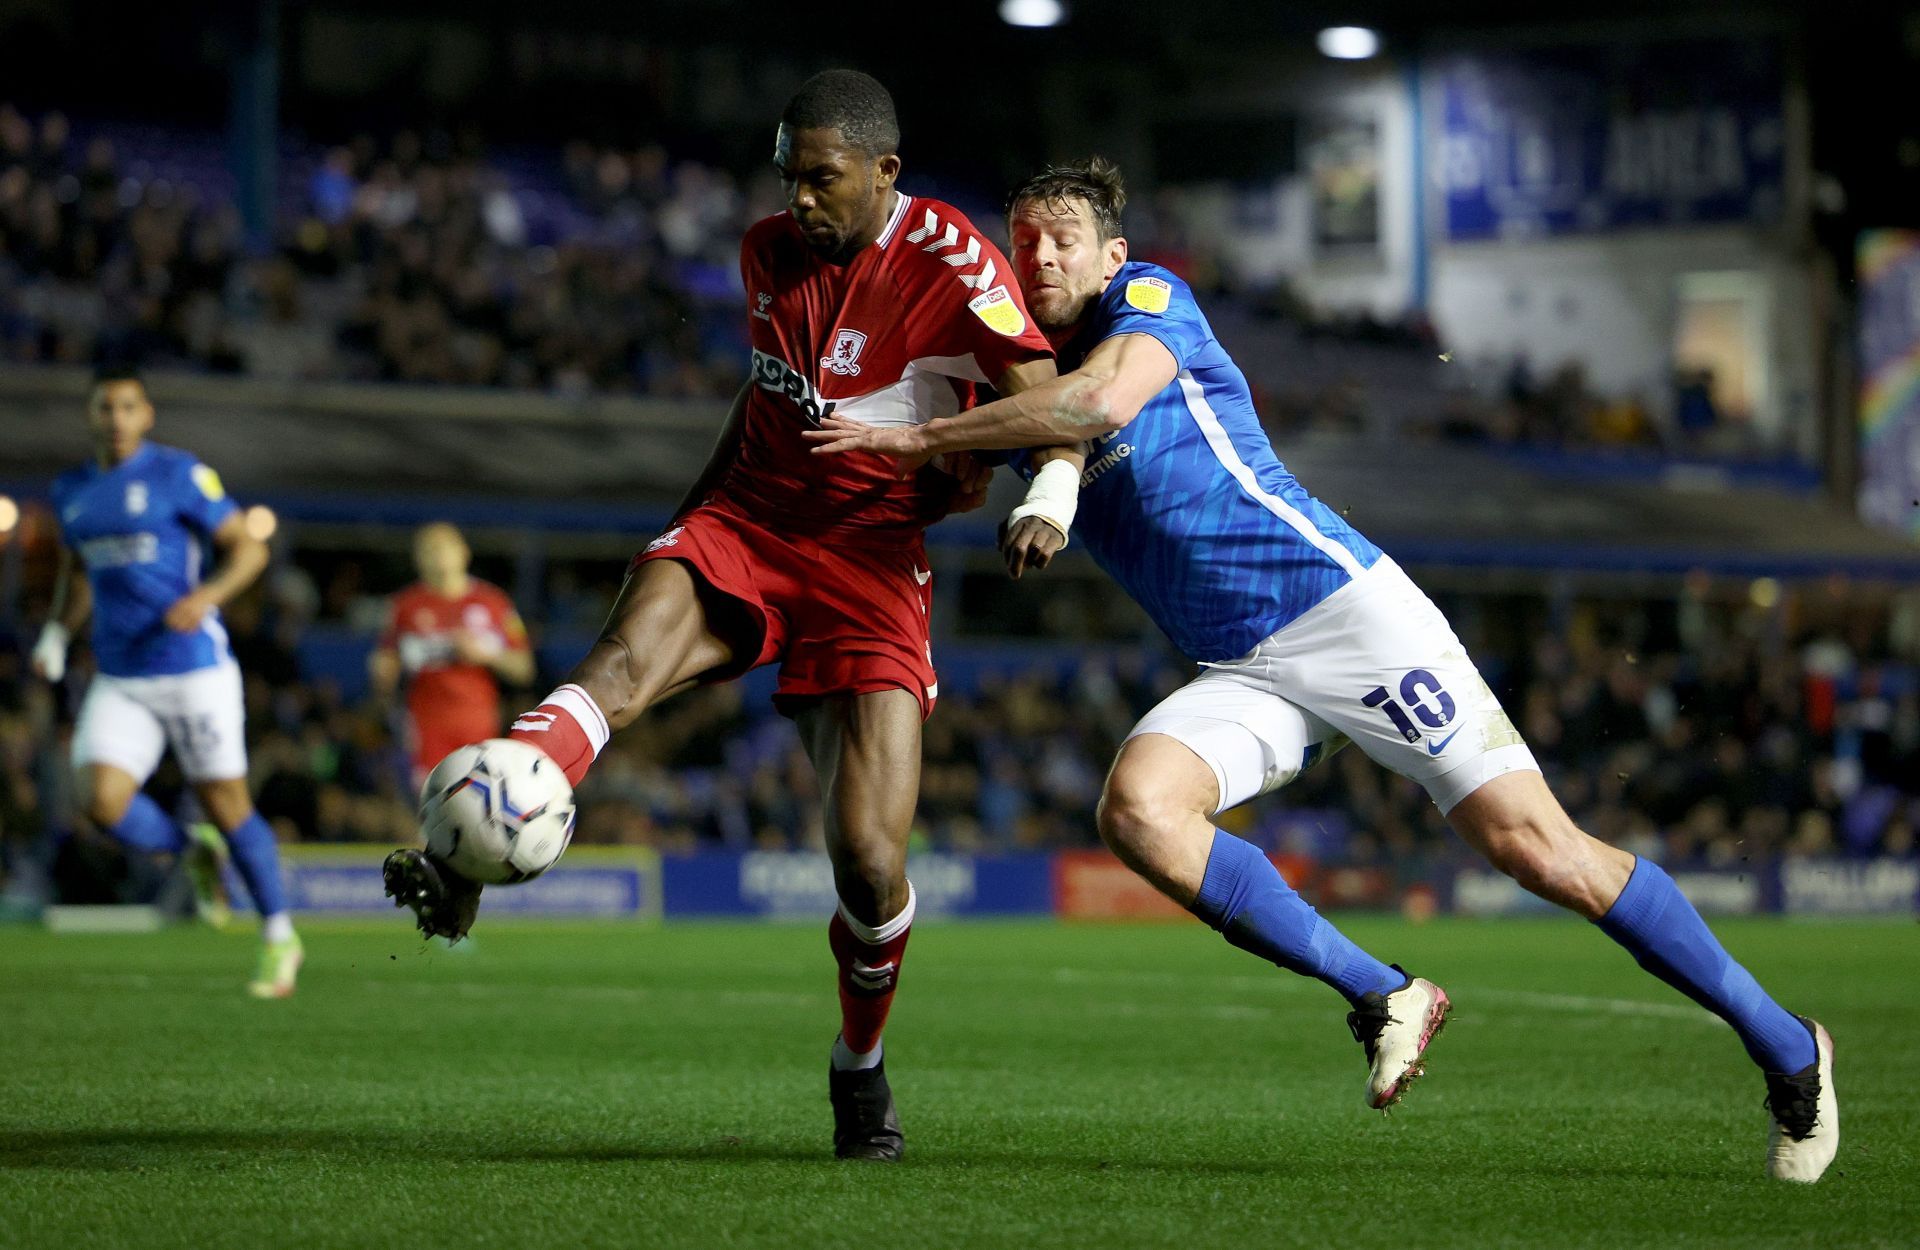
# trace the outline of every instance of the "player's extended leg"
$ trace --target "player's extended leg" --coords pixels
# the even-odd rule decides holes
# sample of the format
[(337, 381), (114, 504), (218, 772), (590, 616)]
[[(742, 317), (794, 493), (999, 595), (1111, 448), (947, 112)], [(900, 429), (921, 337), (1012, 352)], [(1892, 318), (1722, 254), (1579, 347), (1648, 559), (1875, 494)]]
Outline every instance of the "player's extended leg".
[(193, 782), (194, 790), (208, 817), (225, 840), (235, 868), (245, 884), (261, 918), (263, 943), (257, 972), (247, 989), (258, 998), (285, 998), (294, 992), (298, 971), (305, 953), (292, 924), (274, 831), (254, 808), (245, 777)]
[(902, 1154), (903, 1138), (884, 1068), (881, 1038), (893, 999), (914, 913), (914, 895), (905, 870), (906, 846), (916, 804), (919, 780), (922, 710), (919, 698), (902, 688), (824, 700), (801, 711), (796, 719), (825, 794), (825, 828), (840, 904), (829, 926), (829, 942), (837, 963), (842, 1022), (830, 1062), (830, 1096), (835, 1118), (834, 1145), (836, 1157), (894, 1162)]
[[(1220, 933), (1228, 942), (1288, 970), (1319, 979), (1340, 992), (1354, 1008), (1348, 1022), (1367, 1050), (1370, 1067), (1366, 1101), (1376, 1109), (1391, 1106), (1421, 1072), (1424, 1048), (1444, 1022), (1450, 1004), (1440, 988), (1379, 961), (1343, 935), (1292, 889), (1263, 852), (1213, 825), (1212, 814), (1222, 806), (1221, 783), (1214, 767), (1182, 739), (1156, 732), (1138, 732), (1125, 743), (1107, 779), (1097, 814), (1102, 839), (1125, 864)], [(1184, 728), (1217, 757), (1229, 756), (1241, 738), (1251, 752), (1260, 746), (1247, 727), (1219, 720), (1209, 729)], [(1302, 759), (1305, 735), (1297, 731), (1291, 759)]]
[(657, 701), (693, 686), (700, 677), (733, 661), (736, 647), (726, 638), (744, 636), (743, 607), (710, 588), (688, 564), (670, 558), (643, 562), (629, 577), (596, 644), (562, 684), (535, 709), (517, 718), (510, 735), (539, 747), (561, 765), (571, 783), (578, 784), (613, 731), (624, 727)]
[(1492, 778), (1454, 806), (1447, 817), (1458, 833), (1496, 867), (1535, 894), (1586, 917), (1632, 954), (1642, 967), (1729, 1023), (1766, 1077), (1774, 1123), (1767, 1166), (1775, 1178), (1817, 1181), (1837, 1150), (1839, 1122), (1832, 1077), (1832, 1042), (1823, 1026), (1782, 1009), (1720, 944), (1691, 904), (1659, 866), (1596, 840), (1573, 824), (1538, 772), (1520, 771)]
[(115, 765), (92, 763), (81, 768), (81, 806), (89, 822), (130, 848), (150, 853), (177, 854), (186, 849), (190, 840), (185, 830), (141, 789), (141, 780)]
[(224, 923), (226, 910), (220, 879), (220, 865), (206, 841), (193, 835), (140, 789), (165, 750), (166, 732), (157, 714), (134, 693), (137, 689), (110, 677), (97, 677), (89, 688), (74, 735), (73, 752), (79, 783), (80, 809), (90, 822), (125, 845), (144, 852), (186, 856), (201, 918), (218, 926)]
[(166, 744), (165, 731), (157, 715), (117, 679), (97, 676), (89, 687), (74, 730), (71, 755), (79, 785), (79, 807), (91, 824), (131, 848), (151, 853), (179, 854), (189, 842), (185, 831), (141, 789), (158, 764)]
[[(571, 784), (578, 785), (615, 729), (626, 726), (657, 701), (691, 687), (701, 677), (734, 661), (736, 646), (727, 638), (751, 636), (753, 626), (743, 605), (707, 585), (690, 566), (674, 558), (645, 561), (630, 574), (595, 645), (558, 688), (516, 720), (508, 736), (532, 744), (560, 764)], [(455, 940), (465, 935), (477, 912), (481, 889), (414, 848), (404, 848), (390, 854), (383, 870), (386, 894), (414, 911), (422, 932)]]

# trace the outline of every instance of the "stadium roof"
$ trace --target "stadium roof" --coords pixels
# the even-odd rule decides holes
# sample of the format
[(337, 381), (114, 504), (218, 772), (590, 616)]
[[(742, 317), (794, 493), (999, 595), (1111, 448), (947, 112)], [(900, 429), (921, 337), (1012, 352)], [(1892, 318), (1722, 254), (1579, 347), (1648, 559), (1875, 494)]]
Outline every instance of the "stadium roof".
[[(601, 398), (575, 401), (503, 391), (248, 382), (192, 377), (160, 377), (152, 383), (160, 410), (159, 439), (195, 449), (220, 469), (238, 497), (271, 503), (293, 521), (406, 525), (439, 515), (476, 525), (644, 535), (655, 530), (706, 461), (722, 413), (719, 405)], [(1832, 573), (1920, 582), (1920, 546), (1868, 527), (1808, 486), (1806, 476), (1664, 460), (1567, 456), (1325, 435), (1283, 445), (1279, 452), (1308, 488), (1408, 564), (1680, 574), (1695, 568), (1753, 576), (1810, 577)], [(0, 409), (9, 413), (8, 464), (0, 488), (34, 498), (57, 471), (86, 455), (80, 408), (88, 380), (82, 371), (0, 369)], [(987, 511), (949, 523), (937, 537), (984, 547), (1010, 499), (1000, 496)]]

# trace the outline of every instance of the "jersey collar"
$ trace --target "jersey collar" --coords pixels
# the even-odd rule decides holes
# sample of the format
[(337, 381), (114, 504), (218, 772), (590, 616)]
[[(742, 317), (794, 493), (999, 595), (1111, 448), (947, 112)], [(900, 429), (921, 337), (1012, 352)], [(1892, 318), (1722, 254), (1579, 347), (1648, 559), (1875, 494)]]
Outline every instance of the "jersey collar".
[(911, 203), (911, 197), (896, 190), (896, 202), (887, 224), (876, 240), (876, 246), (883, 249), (906, 216)]
[(138, 449), (124, 461), (109, 467), (103, 467), (97, 457), (89, 457), (87, 464), (93, 471), (95, 476), (106, 476), (129, 470), (141, 464), (149, 458), (154, 449), (154, 444), (149, 440), (143, 440)]

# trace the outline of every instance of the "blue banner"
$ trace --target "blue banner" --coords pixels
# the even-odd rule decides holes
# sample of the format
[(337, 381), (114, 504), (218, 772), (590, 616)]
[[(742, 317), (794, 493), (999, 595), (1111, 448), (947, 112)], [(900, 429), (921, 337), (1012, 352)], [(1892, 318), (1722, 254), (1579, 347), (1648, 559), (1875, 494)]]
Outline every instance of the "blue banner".
[[(484, 893), (483, 916), (521, 915), (548, 918), (597, 918), (658, 919), (661, 913), (661, 877), (659, 857), (647, 849), (576, 847), (558, 864), (536, 880), (509, 887), (495, 887)], [(283, 872), (291, 908), (298, 913), (392, 912), (394, 903), (384, 896), (380, 863), (389, 847), (294, 846), (283, 848)]]
[[(707, 851), (663, 858), (644, 848), (572, 847), (562, 862), (533, 882), (487, 890), (481, 916), (627, 919), (753, 917), (823, 923), (837, 905), (830, 861), (817, 853)], [(987, 855), (918, 853), (908, 860), (920, 915), (926, 917), (1180, 915), (1104, 851)], [(1789, 859), (1730, 868), (1671, 866), (1667, 869), (1684, 894), (1707, 915), (1912, 915), (1920, 910), (1920, 859)], [(293, 910), (310, 914), (393, 914), (392, 902), (383, 896), (380, 867), (386, 847), (292, 846), (283, 848), (284, 873)], [(1484, 916), (1562, 914), (1490, 867), (1431, 867), (1364, 898), (1323, 895), (1325, 906), (1402, 907), (1409, 889), (1424, 890), (1447, 913)], [(1089, 890), (1099, 904), (1117, 885), (1148, 899), (1157, 907), (1086, 906)], [(1066, 871), (1075, 867), (1100, 869), (1092, 879)]]
[(1777, 219), (1783, 208), (1786, 159), (1781, 52), (1770, 40), (1711, 40), (1628, 46), (1581, 46), (1461, 55), (1441, 65), (1441, 148), (1435, 166), (1445, 199), (1446, 235), (1453, 240), (1529, 237), (1634, 227)]
[[(830, 862), (824, 854), (773, 852), (738, 853), (717, 851), (667, 858), (663, 864), (664, 910), (669, 917), (706, 916), (747, 916), (823, 920), (838, 906)], [(908, 866), (920, 916), (1045, 915), (1053, 912), (1052, 857), (1042, 854), (976, 856), (926, 853), (911, 856)]]
[[(1670, 875), (1683, 894), (1705, 915), (1752, 915), (1776, 909), (1777, 901), (1773, 871), (1764, 864), (1757, 869), (1700, 869), (1670, 868)], [(1447, 903), (1454, 914), (1488, 916), (1511, 915), (1559, 915), (1562, 909), (1524, 890), (1517, 882), (1489, 868), (1455, 870)]]
[(1788, 859), (1779, 864), (1780, 909), (1790, 915), (1910, 915), (1920, 908), (1920, 861), (1909, 859), (1880, 859), (1857, 861), (1822, 859)]

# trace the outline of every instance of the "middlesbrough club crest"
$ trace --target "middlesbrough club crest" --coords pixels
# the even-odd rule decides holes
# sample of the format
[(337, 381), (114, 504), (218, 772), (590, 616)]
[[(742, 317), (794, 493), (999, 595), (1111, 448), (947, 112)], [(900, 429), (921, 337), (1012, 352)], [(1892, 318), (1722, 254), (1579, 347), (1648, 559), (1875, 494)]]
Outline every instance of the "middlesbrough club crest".
[(861, 372), (857, 360), (867, 340), (867, 334), (851, 329), (838, 329), (830, 354), (820, 360), (820, 366), (840, 376), (856, 376)]

